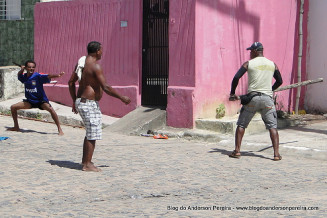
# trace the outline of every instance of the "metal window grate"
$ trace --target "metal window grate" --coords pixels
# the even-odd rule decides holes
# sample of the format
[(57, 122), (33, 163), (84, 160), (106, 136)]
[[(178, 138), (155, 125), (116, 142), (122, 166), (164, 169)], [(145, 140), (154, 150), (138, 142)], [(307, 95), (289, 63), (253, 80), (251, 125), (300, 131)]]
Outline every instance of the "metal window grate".
[(0, 0), (0, 20), (20, 20), (21, 18), (21, 0)]

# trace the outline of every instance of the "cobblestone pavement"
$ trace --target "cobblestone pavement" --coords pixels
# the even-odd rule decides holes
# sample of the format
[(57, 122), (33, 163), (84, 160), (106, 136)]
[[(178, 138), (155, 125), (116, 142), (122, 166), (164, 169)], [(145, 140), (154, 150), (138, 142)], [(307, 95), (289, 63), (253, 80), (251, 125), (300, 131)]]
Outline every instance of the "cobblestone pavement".
[(82, 143), (85, 129), (63, 126), (64, 136), (58, 136), (56, 126), (49, 123), (18, 119), (23, 132), (8, 132), (4, 130), (13, 125), (11, 117), (1, 116), (0, 136), (7, 136), (11, 138), (0, 142), (1, 165), (0, 170), (0, 217), (144, 217), (251, 217), (255, 216), (266, 217), (286, 216), (307, 217), (327, 217), (327, 161), (310, 159), (295, 155), (283, 156), (283, 160), (278, 162), (272, 161), (272, 149), (260, 151), (248, 147), (244, 148), (245, 155), (238, 159), (231, 159), (227, 155), (233, 148), (233, 144), (192, 141), (171, 138), (167, 140), (113, 134), (105, 130), (102, 140), (97, 142), (93, 160), (103, 171), (99, 173), (81, 172)]

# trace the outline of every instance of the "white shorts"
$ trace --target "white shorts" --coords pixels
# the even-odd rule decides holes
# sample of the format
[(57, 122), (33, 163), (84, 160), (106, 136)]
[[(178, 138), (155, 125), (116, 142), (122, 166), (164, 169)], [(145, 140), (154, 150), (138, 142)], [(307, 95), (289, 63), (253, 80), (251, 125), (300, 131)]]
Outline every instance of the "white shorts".
[(83, 98), (77, 98), (75, 102), (75, 105), (76, 109), (79, 113), (83, 120), (86, 131), (86, 136), (87, 140), (101, 140), (102, 138), (102, 115), (97, 101), (85, 99)]

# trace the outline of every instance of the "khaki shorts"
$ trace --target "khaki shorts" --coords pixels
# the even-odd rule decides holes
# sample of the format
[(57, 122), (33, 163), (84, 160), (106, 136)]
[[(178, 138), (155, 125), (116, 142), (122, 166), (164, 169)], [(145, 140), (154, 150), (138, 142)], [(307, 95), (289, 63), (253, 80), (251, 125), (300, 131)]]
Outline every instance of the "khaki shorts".
[(270, 96), (266, 95), (260, 95), (262, 96), (257, 96), (253, 97), (251, 101), (247, 105), (243, 105), (237, 122), (237, 126), (239, 126), (245, 129), (248, 125), (257, 111), (258, 112), (260, 113), (263, 120), (267, 129), (277, 128), (277, 115), (273, 99)]
[(97, 101), (85, 99), (78, 98), (75, 102), (75, 106), (77, 110), (82, 118), (86, 131), (86, 136), (87, 140), (98, 140), (102, 139), (102, 115)]

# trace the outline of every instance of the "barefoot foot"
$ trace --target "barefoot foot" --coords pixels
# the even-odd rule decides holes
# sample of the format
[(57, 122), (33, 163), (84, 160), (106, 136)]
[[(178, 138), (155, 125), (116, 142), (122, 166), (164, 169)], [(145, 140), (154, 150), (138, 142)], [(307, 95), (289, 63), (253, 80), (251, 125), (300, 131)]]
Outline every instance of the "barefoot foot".
[(7, 131), (21, 131), (19, 127), (11, 127), (13, 128), (8, 128)]
[(83, 168), (82, 169), (83, 171), (96, 172), (101, 172), (101, 169), (100, 169), (96, 167), (95, 167), (93, 163), (88, 163), (90, 164), (83, 164)]
[(282, 156), (280, 155), (275, 155), (273, 160), (276, 161), (278, 161), (282, 160)]

